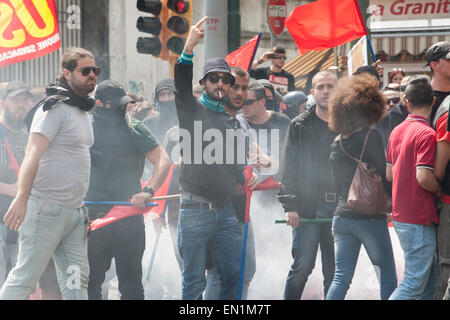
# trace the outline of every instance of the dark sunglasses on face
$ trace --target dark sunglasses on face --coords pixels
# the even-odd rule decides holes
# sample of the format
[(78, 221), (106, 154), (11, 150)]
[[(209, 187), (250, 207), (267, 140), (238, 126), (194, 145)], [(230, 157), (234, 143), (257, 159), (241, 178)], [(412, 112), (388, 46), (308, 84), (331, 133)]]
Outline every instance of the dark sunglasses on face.
[(225, 74), (222, 76), (220, 76), (216, 74), (209, 74), (207, 78), (210, 82), (214, 84), (218, 83), (220, 79), (222, 80), (223, 84), (231, 84), (233, 79), (231, 74)]
[(288, 58), (285, 56), (277, 56), (276, 59), (285, 60)]
[(398, 97), (395, 98), (387, 99), (386, 103), (388, 104), (388, 105), (392, 103), (394, 104), (398, 104), (400, 102), (400, 98)]
[(80, 68), (81, 74), (86, 77), (87, 76), (89, 75), (91, 71), (97, 76), (100, 74), (101, 70), (99, 67), (94, 66), (92, 67), (86, 67)]
[(246, 106), (251, 105), (253, 104), (257, 101), (261, 99), (247, 99), (244, 104), (244, 105), (248, 105)]

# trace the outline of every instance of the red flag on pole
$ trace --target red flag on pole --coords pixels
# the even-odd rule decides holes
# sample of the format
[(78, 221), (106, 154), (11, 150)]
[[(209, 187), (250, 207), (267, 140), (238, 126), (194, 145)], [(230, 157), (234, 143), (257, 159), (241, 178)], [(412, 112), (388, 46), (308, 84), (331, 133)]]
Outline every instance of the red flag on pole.
[(102, 218), (97, 219), (91, 222), (91, 232), (106, 225), (119, 220), (132, 216), (137, 215), (142, 215), (146, 209), (141, 209), (137, 207), (133, 206), (115, 206)]
[[(175, 166), (173, 163), (170, 167), (169, 173), (164, 181), (162, 186), (155, 192), (154, 197), (158, 197), (167, 196), (169, 191)], [(156, 214), (160, 216), (164, 213), (166, 206), (166, 200), (159, 200), (154, 202), (158, 205), (154, 207), (153, 207), (144, 214), (144, 218), (145, 217), (151, 212)], [(146, 183), (142, 185), (144, 187), (148, 185), (150, 181), (150, 178)]]
[[(161, 216), (164, 211), (166, 203), (166, 200), (159, 200), (154, 202), (158, 205), (150, 208), (150, 210), (146, 209), (141, 209), (137, 207), (133, 206), (124, 206), (116, 205), (102, 218), (94, 220), (91, 224), (91, 229), (92, 231), (111, 223), (131, 216), (144, 214), (144, 218), (151, 212)], [(154, 197), (166, 196), (168, 192), (172, 178), (175, 166), (172, 164), (170, 168), (169, 172), (162, 186), (155, 192)], [(148, 185), (150, 178), (147, 182), (142, 185), (143, 187)]]
[(292, 12), (285, 20), (285, 24), (299, 50), (300, 55), (312, 50), (322, 50), (335, 47), (342, 44), (359, 38), (367, 34), (364, 23), (362, 19), (357, 0), (317, 0), (317, 1), (297, 7)]
[(245, 222), (249, 222), (249, 215), (251, 202), (251, 198), (253, 191), (262, 190), (273, 190), (281, 186), (281, 183), (275, 181), (273, 177), (270, 177), (260, 183), (252, 190), (248, 185), (248, 180), (252, 177), (253, 171), (252, 167), (251, 166), (247, 166), (244, 171), (245, 184), (244, 187), (246, 194), (246, 201), (245, 218)]
[(234, 51), (227, 55), (225, 59), (230, 66), (238, 66), (242, 68), (247, 71), (249, 70), (253, 61), (254, 55), (258, 47), (261, 33), (254, 37), (249, 41), (238, 49)]

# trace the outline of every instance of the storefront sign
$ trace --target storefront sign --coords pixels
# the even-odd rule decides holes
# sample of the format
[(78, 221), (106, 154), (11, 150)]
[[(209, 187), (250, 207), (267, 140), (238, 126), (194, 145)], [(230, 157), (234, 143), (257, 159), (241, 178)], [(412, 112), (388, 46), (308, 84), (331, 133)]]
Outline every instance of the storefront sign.
[(400, 20), (423, 19), (430, 19), (449, 18), (450, 14), (450, 0), (370, 0), (370, 4), (369, 9), (372, 14), (373, 19), (382, 21), (389, 20)]

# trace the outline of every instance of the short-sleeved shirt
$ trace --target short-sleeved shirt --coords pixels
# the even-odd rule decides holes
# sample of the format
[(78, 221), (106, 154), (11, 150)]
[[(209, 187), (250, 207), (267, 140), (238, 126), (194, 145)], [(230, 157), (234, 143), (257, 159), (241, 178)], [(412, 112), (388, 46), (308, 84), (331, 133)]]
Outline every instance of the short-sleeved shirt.
[(388, 165), (392, 166), (393, 181), (392, 192), (392, 201), (393, 206), (392, 219), (396, 222), (424, 225), (430, 225), (431, 222), (438, 223), (438, 217), (435, 205), (435, 194), (422, 188), (419, 184), (416, 177), (416, 169), (423, 168), (434, 169), (435, 156), (436, 146), (435, 133), (430, 124), (429, 120), (422, 116), (410, 115), (404, 121), (392, 131), (389, 140), (386, 159)]
[(90, 118), (87, 112), (75, 107), (60, 102), (60, 104), (45, 112), (40, 107), (35, 113), (29, 134), (39, 133), (45, 136), (50, 142), (48, 147), (43, 154), (39, 162), (39, 167), (32, 187), (31, 194), (51, 201), (70, 208), (78, 208), (83, 206), (83, 199), (88, 188), (90, 175), (90, 155), (89, 150), (94, 142), (93, 130)]
[(250, 71), (250, 76), (255, 79), (259, 80), (260, 79), (265, 79), (270, 81), (275, 90), (281, 88), (287, 91), (295, 91), (295, 79), (292, 74), (284, 70), (278, 73), (272, 71), (269, 66), (265, 68), (257, 68)]
[(434, 90), (433, 94), (436, 99), (434, 106), (433, 106), (430, 119), (434, 119), (435, 116), (437, 111), (441, 104), (450, 93), (450, 92), (446, 92), (438, 91)]
[[(447, 124), (448, 114), (447, 112), (444, 114), (437, 120), (436, 125), (436, 142), (438, 143), (444, 141), (446, 141), (450, 143), (450, 133), (447, 129)], [(444, 187), (443, 186), (443, 190), (440, 200), (447, 204), (450, 204), (450, 194), (445, 194), (447, 193)]]
[[(9, 130), (4, 126), (0, 124), (0, 130), (4, 133), (0, 135), (0, 182), (8, 184), (12, 184), (17, 182), (17, 177), (15, 171), (10, 167), (11, 161), (6, 144), (5, 138), (13, 156), (19, 165), (20, 165), (23, 159), (28, 136), (25, 129), (18, 132), (13, 132)], [(11, 196), (4, 194), (0, 194), (0, 219), (2, 218), (8, 209), (13, 199)]]
[(146, 154), (160, 145), (159, 143), (144, 123), (136, 119), (128, 117), (109, 116), (101, 112), (103, 108), (98, 109), (94, 109), (94, 131), (95, 143), (91, 149), (92, 164), (91, 173), (91, 182), (86, 197), (87, 200), (94, 201), (125, 201), (131, 198), (131, 196), (142, 191), (141, 178), (143, 173)]

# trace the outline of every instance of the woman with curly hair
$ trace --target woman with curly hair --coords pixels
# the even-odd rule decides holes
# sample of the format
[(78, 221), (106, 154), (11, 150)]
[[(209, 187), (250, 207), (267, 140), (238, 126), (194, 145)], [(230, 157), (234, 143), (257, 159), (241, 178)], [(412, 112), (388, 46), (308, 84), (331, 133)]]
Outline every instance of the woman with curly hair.
[(379, 122), (383, 114), (385, 106), (385, 100), (378, 88), (378, 81), (367, 73), (340, 80), (336, 89), (330, 99), (329, 108), (329, 125), (330, 129), (340, 134), (331, 145), (330, 161), (333, 177), (337, 187), (339, 202), (334, 214), (332, 228), (335, 245), (335, 258), (336, 268), (334, 278), (326, 297), (327, 300), (334, 300), (344, 299), (351, 283), (357, 262), (361, 246), (363, 245), (373, 265), (380, 284), (380, 293), (381, 299), (388, 299), (397, 286), (397, 279), (393, 251), (387, 224), (387, 216), (383, 213), (370, 214), (351, 211), (347, 205), (347, 198), (350, 186), (358, 163), (349, 156), (359, 159), (365, 144), (362, 160), (381, 175), (386, 192), (390, 193), (390, 186), (386, 179), (386, 161), (381, 134), (371, 128)]

